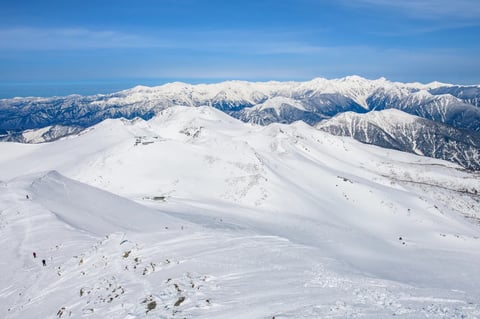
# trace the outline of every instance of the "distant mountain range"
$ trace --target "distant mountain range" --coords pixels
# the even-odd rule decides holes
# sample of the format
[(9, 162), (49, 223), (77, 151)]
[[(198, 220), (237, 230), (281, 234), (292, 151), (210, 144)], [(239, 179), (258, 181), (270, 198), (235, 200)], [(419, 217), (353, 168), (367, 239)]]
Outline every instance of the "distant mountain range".
[(392, 82), (385, 79), (369, 80), (356, 76), (331, 80), (317, 78), (307, 82), (253, 82), (231, 81), (214, 84), (192, 85), (178, 82), (156, 87), (141, 86), (111, 94), (87, 96), (73, 95), (62, 97), (40, 98), (17, 98), (0, 100), (0, 140), (33, 143), (53, 140), (75, 133), (109, 118), (136, 118), (150, 119), (164, 109), (174, 106), (211, 106), (243, 121), (263, 125), (303, 121), (320, 129), (338, 135), (350, 136), (362, 142), (456, 162), (466, 168), (480, 171), (480, 86), (461, 86), (434, 82), (429, 84)]

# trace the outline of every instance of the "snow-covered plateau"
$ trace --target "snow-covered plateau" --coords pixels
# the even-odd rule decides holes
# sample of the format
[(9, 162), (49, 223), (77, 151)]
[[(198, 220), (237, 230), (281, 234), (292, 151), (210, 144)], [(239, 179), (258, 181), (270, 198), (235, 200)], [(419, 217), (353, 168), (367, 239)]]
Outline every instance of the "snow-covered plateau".
[(167, 107), (149, 120), (108, 119), (79, 133), (48, 143), (34, 144), (0, 142), (0, 318), (243, 318), (248, 319), (325, 318), (480, 318), (480, 176), (453, 163), (359, 143), (351, 138), (335, 136), (301, 122), (260, 126), (239, 121), (212, 107)]

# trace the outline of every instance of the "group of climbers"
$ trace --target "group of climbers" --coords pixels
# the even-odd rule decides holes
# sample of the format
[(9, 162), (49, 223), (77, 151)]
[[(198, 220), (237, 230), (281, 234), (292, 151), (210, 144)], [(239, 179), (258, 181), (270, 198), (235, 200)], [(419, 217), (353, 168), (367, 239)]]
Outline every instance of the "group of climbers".
[[(46, 260), (44, 259), (42, 259), (42, 265), (45, 266), (46, 266)], [(37, 257), (37, 256), (36, 252), (33, 252), (33, 258), (36, 259)], [(25, 196), (27, 200), (31, 198), (29, 196), (28, 194)]]
[[(46, 266), (46, 260), (44, 259), (42, 259), (42, 265), (45, 266)], [(33, 252), (33, 258), (36, 259), (37, 257), (37, 256), (36, 252)]]

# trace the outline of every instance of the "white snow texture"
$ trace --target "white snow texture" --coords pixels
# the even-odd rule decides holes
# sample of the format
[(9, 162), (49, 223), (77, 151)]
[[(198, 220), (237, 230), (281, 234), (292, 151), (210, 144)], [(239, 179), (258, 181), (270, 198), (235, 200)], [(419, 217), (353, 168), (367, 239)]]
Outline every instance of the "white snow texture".
[(289, 125), (273, 124), (264, 127), (240, 122), (211, 107), (170, 107), (148, 121), (107, 120), (78, 135), (43, 144), (0, 143), (0, 318), (277, 318), (480, 318), (480, 223), (479, 176), (451, 163), (361, 144), (349, 138), (335, 137), (300, 122)]

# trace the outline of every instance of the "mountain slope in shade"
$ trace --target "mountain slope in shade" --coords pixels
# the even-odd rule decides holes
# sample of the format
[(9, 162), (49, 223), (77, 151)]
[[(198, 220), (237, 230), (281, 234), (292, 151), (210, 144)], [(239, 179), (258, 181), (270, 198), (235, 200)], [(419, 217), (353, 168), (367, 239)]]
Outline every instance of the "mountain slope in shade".
[(0, 135), (0, 141), (5, 142), (32, 143), (39, 143), (50, 142), (70, 135), (77, 134), (84, 130), (84, 127), (74, 126), (69, 126), (55, 125), (37, 129), (32, 129)]
[(403, 96), (385, 95), (382, 89), (381, 93), (376, 93), (369, 98), (369, 104), (376, 110), (388, 109), (392, 108), (401, 110), (410, 114), (414, 115), (440, 123), (446, 124), (457, 128), (461, 128), (476, 131), (480, 131), (480, 108), (465, 102), (449, 94), (435, 95), (423, 90)]
[(301, 119), (305, 122), (311, 124), (318, 122), (325, 117), (317, 115), (307, 110), (301, 102), (291, 98), (281, 97), (274, 97), (260, 104), (234, 112), (230, 112), (229, 114), (243, 121), (263, 125), (268, 125), (274, 123), (291, 123)]
[(474, 105), (480, 107), (480, 86), (461, 86), (455, 85), (457, 86), (444, 86), (432, 89), (430, 92), (435, 95), (444, 94), (449, 94), (458, 98), (462, 100), (466, 103)]
[(480, 170), (480, 134), (476, 132), (466, 131), (411, 115), (398, 110), (391, 109), (380, 111), (374, 111), (367, 114), (358, 114), (350, 112), (341, 114), (331, 119), (318, 123), (315, 128), (337, 135), (351, 137), (361, 142), (412, 153), (455, 162), (466, 168), (474, 170)]

